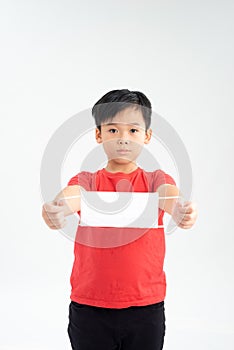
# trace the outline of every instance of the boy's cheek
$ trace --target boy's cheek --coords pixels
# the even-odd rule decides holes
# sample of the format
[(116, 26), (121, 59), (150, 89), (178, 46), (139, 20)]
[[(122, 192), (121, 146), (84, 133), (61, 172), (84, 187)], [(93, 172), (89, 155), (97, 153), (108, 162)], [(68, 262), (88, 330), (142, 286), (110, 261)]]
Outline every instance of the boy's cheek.
[(142, 151), (143, 145), (140, 144), (135, 142), (133, 145), (132, 143), (126, 144), (126, 148), (130, 150), (130, 152), (125, 154), (122, 154), (117, 151), (123, 146), (117, 143), (119, 142), (115, 141), (113, 144), (113, 140), (112, 142), (107, 142), (103, 143), (104, 152), (105, 152), (109, 159), (122, 159), (133, 160), (137, 158), (141, 152)]

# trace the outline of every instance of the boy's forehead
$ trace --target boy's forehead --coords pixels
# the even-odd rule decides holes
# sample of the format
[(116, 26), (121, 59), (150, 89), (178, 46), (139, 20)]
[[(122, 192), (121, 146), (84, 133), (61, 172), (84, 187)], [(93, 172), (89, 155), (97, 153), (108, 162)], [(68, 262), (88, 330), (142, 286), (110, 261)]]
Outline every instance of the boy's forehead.
[(105, 125), (109, 126), (110, 125), (115, 125), (119, 124), (130, 126), (128, 125), (139, 127), (145, 127), (145, 122), (141, 111), (137, 110), (130, 109), (126, 109), (118, 113), (112, 118), (103, 122), (102, 124)]

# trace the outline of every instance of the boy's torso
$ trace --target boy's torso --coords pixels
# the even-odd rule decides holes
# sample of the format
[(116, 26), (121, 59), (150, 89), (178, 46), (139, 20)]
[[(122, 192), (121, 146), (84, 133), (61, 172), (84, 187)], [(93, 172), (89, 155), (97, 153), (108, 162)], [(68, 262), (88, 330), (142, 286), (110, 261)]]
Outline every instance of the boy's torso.
[[(78, 303), (110, 308), (123, 308), (131, 306), (141, 306), (155, 303), (164, 300), (166, 292), (166, 280), (163, 268), (165, 253), (165, 240), (163, 228), (155, 229), (134, 229), (134, 234), (136, 238), (129, 243), (121, 246), (106, 248), (102, 248), (92, 247), (76, 242), (74, 246), (75, 259), (71, 276), (71, 282), (72, 288), (71, 299)], [(176, 184), (171, 177), (160, 170), (153, 172), (145, 172), (143, 169), (139, 168), (129, 174), (119, 173), (110, 173), (104, 169), (100, 170), (95, 173), (86, 172), (82, 172), (78, 174), (69, 181), (68, 185), (77, 184), (90, 191), (113, 191), (122, 192), (126, 191), (143, 192), (154, 192), (163, 183), (167, 183)], [(111, 235), (113, 234), (124, 235), (129, 234), (129, 228), (97, 227), (99, 228), (92, 228), (92, 232), (100, 235), (105, 234)], [(163, 211), (159, 210), (159, 225), (163, 225)], [(89, 234), (89, 228), (86, 228), (86, 233)], [(79, 227), (77, 233), (79, 233)]]

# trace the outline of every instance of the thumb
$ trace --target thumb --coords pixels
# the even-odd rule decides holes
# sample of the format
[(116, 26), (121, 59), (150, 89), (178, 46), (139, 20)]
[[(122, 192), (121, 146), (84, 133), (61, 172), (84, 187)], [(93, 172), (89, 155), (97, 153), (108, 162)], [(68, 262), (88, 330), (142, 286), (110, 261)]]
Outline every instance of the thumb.
[(64, 204), (62, 201), (62, 199), (56, 199), (58, 200), (54, 200), (54, 205), (59, 206), (63, 206)]

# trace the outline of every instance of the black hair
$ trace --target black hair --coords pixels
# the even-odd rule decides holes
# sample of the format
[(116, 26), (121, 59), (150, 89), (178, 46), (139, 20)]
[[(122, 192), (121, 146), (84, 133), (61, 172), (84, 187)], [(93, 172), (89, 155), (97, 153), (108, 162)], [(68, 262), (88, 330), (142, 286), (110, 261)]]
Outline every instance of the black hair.
[(151, 103), (147, 97), (141, 92), (137, 91), (131, 91), (127, 89), (122, 89), (118, 90), (114, 90), (110, 91), (100, 98), (94, 105), (92, 109), (92, 114), (95, 120), (96, 125), (100, 132), (101, 130), (101, 122), (111, 121), (117, 113), (129, 107), (142, 110), (141, 111), (145, 122), (146, 132), (149, 128), (151, 123), (151, 118), (152, 110)]

